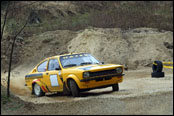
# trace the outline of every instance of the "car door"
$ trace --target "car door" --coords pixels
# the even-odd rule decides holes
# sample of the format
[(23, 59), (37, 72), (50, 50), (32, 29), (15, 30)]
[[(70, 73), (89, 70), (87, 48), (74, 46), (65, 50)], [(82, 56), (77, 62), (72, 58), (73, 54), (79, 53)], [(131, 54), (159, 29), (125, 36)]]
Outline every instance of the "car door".
[(46, 60), (42, 62), (37, 66), (37, 70), (34, 74), (34, 75), (38, 75), (40, 77), (39, 80), (44, 84), (47, 86), (49, 85), (48, 81), (49, 82), (47, 78), (47, 73), (46, 75), (47, 71), (46, 73), (47, 70), (48, 60)]
[(48, 63), (48, 66), (47, 73), (46, 73), (48, 77), (50, 83), (49, 83), (48, 87), (50, 91), (63, 91), (63, 83), (61, 79), (60, 78), (59, 73), (61, 72), (59, 63), (57, 58), (53, 59), (50, 59)]

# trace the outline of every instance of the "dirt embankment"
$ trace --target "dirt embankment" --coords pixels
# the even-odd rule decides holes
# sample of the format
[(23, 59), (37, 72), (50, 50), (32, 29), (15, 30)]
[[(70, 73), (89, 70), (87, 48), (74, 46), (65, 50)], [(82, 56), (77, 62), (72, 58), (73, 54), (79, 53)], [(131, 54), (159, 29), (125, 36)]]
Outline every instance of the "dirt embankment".
[[(39, 62), (47, 57), (53, 56), (66, 53), (68, 52), (67, 49), (67, 43), (76, 36), (76, 32), (67, 30), (57, 30), (55, 31), (49, 31), (38, 35), (34, 35), (31, 37), (27, 37), (24, 39), (22, 39), (22, 44), (17, 41), (16, 41), (14, 49), (12, 67), (13, 69), (18, 67), (19, 66), (23, 71), (23, 68), (32, 68)], [(9, 52), (10, 47), (7, 51), (8, 46), (11, 45), (10, 41), (6, 39), (3, 39), (1, 49), (1, 67), (2, 67), (1, 71), (7, 70), (8, 68), (8, 66), (10, 51)], [(18, 70), (17, 73), (19, 72)]]
[[(169, 61), (173, 61), (173, 32), (167, 31), (158, 31), (157, 29), (149, 28), (142, 28), (132, 29), (124, 31), (119, 28), (105, 28), (107, 29), (99, 28), (87, 28), (87, 29), (79, 31), (60, 30), (54, 31), (50, 31), (24, 39), (22, 47), (16, 44), (14, 52), (13, 66), (26, 65), (30, 65), (32, 67), (43, 59), (47, 57), (66, 53), (71, 52), (86, 52), (90, 53), (98, 59), (107, 63), (121, 64), (125, 65), (130, 69), (134, 69), (142, 67), (151, 66), (153, 61), (158, 60), (165, 61), (163, 60)], [(7, 69), (8, 58), (5, 54), (6, 49), (9, 45), (7, 40), (3, 40), (3, 43), (1, 47), (2, 62), (1, 65), (3, 69)]]
[(139, 28), (126, 31), (122, 31), (121, 29), (117, 28), (110, 28), (106, 29), (98, 28), (92, 28), (90, 29), (86, 29), (77, 35), (77, 37), (73, 39), (69, 42), (68, 51), (71, 52), (88, 52), (92, 54), (99, 59), (99, 60), (104, 61), (107, 63), (116, 63), (126, 65), (129, 67), (127, 68), (135, 69), (140, 66), (142, 67), (147, 66), (151, 66), (153, 61), (158, 60), (164, 61), (165, 60), (172, 61), (173, 57), (173, 33), (168, 31), (163, 31), (161, 32), (156, 29), (148, 28)]

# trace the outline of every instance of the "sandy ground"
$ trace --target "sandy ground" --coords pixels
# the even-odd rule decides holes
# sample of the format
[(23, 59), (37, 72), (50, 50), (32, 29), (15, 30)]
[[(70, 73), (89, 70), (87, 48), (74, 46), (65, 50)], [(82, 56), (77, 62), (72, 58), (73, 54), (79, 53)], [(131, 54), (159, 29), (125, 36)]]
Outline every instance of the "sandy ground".
[[(112, 88), (110, 87), (101, 89), (97, 89), (86, 92), (81, 93), (80, 97), (76, 98), (59, 94), (48, 94), (45, 96), (39, 98), (32, 95), (28, 89), (18, 88), (14, 87), (12, 82), (11, 86), (15, 88), (10, 90), (18, 97), (28, 105), (25, 104), (22, 111), (15, 110), (7, 113), (2, 111), (2, 114), (112, 114), (169, 114), (173, 114), (173, 70), (169, 69), (164, 69), (165, 73), (165, 78), (151, 78), (151, 68), (144, 68), (146, 69), (125, 71), (125, 75), (124, 80), (120, 85), (120, 91), (116, 92), (112, 92)], [(26, 108), (31, 107), (29, 111)]]

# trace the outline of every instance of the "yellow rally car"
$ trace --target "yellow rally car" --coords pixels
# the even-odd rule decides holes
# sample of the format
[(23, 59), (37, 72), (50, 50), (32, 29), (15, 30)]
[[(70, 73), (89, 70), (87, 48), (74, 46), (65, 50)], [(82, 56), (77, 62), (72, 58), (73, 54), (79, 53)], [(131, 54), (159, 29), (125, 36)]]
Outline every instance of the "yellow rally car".
[(56, 92), (61, 92), (70, 93), (75, 97), (79, 96), (79, 93), (86, 90), (91, 90), (91, 89), (107, 87), (112, 86), (113, 90), (114, 91), (118, 91), (119, 87), (118, 83), (122, 82), (123, 78), (123, 67), (122, 65), (110, 64), (105, 64), (100, 62), (91, 55), (87, 53), (82, 53), (78, 54), (70, 54), (55, 56), (47, 58), (39, 63), (30, 73), (25, 76), (25, 79), (26, 85), (32, 92), (32, 94), (34, 94), (39, 97), (45, 95), (45, 93)]

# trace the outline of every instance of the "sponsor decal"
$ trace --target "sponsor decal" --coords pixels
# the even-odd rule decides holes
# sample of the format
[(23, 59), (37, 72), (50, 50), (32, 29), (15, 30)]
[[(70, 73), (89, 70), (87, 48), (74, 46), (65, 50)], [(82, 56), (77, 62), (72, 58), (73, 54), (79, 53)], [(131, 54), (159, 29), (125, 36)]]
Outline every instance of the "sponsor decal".
[(42, 77), (44, 75), (41, 73), (37, 74), (30, 74), (25, 76), (26, 78), (33, 77)]
[(44, 91), (47, 92), (49, 92), (43, 87), (45, 86), (41, 86)]

